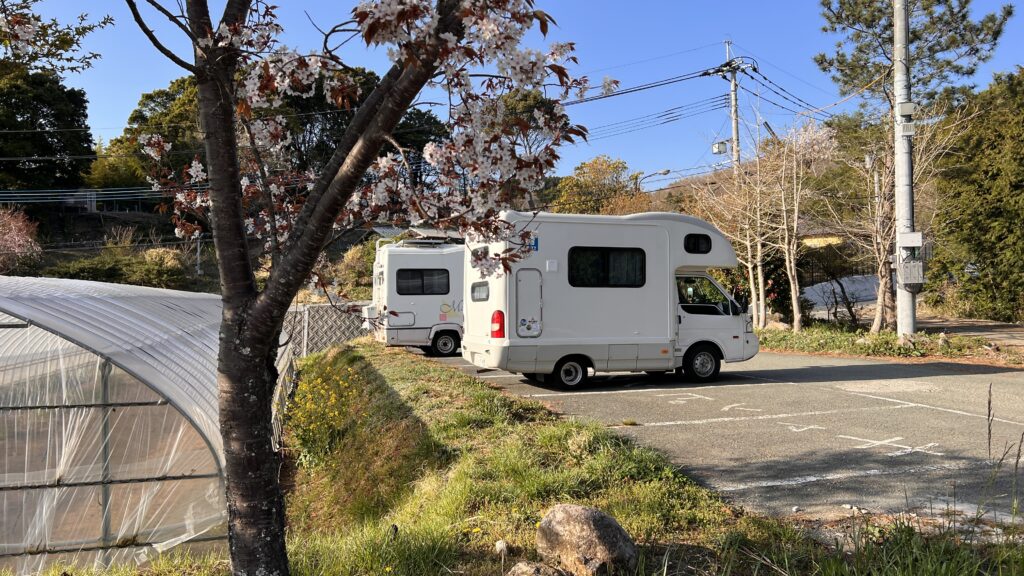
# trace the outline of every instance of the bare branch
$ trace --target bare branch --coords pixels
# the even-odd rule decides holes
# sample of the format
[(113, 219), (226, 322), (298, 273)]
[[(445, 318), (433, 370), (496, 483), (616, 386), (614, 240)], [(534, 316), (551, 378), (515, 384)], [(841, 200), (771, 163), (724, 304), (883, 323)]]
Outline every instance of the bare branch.
[(155, 48), (171, 61), (192, 74), (199, 75), (199, 70), (194, 65), (190, 64), (177, 55), (161, 43), (153, 31), (148, 26), (139, 11), (135, 0), (125, 0), (133, 16), (134, 20)]
[(188, 22), (187, 16), (183, 13), (179, 15), (174, 14), (164, 7), (156, 0), (146, 0), (152, 7), (167, 17), (168, 20), (174, 24), (180, 29), (194, 42), (197, 38), (183, 21)]

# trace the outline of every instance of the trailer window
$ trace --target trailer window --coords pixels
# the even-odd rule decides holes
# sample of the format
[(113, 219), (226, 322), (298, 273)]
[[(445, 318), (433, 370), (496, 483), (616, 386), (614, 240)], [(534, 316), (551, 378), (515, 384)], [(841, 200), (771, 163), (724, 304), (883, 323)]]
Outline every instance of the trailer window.
[(684, 249), (687, 253), (698, 254), (706, 254), (710, 252), (712, 244), (710, 236), (706, 234), (687, 234), (684, 238)]
[(399, 295), (445, 295), (449, 293), (450, 287), (448, 270), (442, 269), (398, 269), (397, 274), (397, 284), (396, 288)]
[(489, 283), (485, 281), (481, 282), (471, 284), (471, 300), (475, 302), (483, 302), (489, 300)]
[(631, 288), (642, 287), (645, 283), (645, 252), (638, 248), (582, 247), (572, 247), (569, 252), (568, 278), (571, 286), (578, 287), (612, 287)]

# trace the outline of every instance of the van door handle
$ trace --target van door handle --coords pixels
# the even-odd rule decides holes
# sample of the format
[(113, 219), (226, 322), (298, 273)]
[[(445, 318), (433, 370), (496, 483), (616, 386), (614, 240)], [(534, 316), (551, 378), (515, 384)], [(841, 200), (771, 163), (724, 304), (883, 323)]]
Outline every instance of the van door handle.
[(679, 315), (677, 315), (677, 323), (681, 324), (681, 316)]

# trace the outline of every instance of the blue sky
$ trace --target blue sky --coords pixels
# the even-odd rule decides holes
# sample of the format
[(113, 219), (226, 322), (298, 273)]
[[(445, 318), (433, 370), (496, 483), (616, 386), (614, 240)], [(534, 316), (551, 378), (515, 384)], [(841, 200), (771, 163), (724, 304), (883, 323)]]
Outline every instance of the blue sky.
[[(812, 63), (813, 54), (831, 49), (837, 39), (822, 33), (817, 0), (701, 2), (686, 0), (613, 1), (609, 0), (537, 0), (538, 6), (554, 16), (559, 25), (550, 32), (548, 41), (576, 41), (580, 65), (576, 73), (587, 73), (597, 85), (605, 75), (613, 77), (626, 87), (679, 75), (719, 64), (725, 60), (724, 39), (733, 40), (736, 54), (756, 57), (764, 74), (798, 97), (820, 106), (840, 99), (830, 80)], [(85, 90), (89, 99), (89, 121), (95, 136), (107, 139), (118, 135), (141, 94), (164, 86), (184, 72), (157, 53), (134, 24), (124, 2), (113, 0), (84, 2), (45, 0), (42, 11), (65, 19), (83, 10), (114, 15), (117, 24), (90, 37), (85, 46), (104, 55), (92, 69), (67, 77), (67, 83)], [(664, 169), (680, 170), (710, 164), (725, 158), (710, 154), (711, 142), (729, 137), (728, 110), (717, 110), (672, 123), (566, 148), (556, 173), (569, 174), (575, 165), (602, 153), (625, 160), (632, 169), (649, 173)], [(649, 114), (729, 92), (727, 82), (717, 77), (708, 77), (568, 108), (574, 121), (593, 128)], [(346, 19), (354, 2), (311, 0), (282, 3), (281, 14), (287, 44), (310, 49), (318, 46), (320, 38), (303, 11), (324, 27)], [(994, 72), (1007, 71), (1024, 62), (1024, 25), (1019, 14), (1011, 20), (993, 59), (981, 67), (973, 82), (985, 86)], [(353, 41), (345, 55), (349, 63), (383, 72), (389, 64), (382, 50), (370, 50)], [(186, 43), (157, 13), (148, 13), (152, 27), (181, 54), (188, 55)], [(778, 132), (793, 121), (793, 115), (761, 102), (760, 113)], [(753, 120), (756, 100), (741, 91), (741, 115)], [(996, 10), (1003, 1), (974, 0), (975, 14)], [(223, 3), (215, 0), (210, 5), (216, 11)], [(646, 183), (657, 187), (658, 178), (650, 178)], [(753, 81), (740, 82), (754, 90)]]

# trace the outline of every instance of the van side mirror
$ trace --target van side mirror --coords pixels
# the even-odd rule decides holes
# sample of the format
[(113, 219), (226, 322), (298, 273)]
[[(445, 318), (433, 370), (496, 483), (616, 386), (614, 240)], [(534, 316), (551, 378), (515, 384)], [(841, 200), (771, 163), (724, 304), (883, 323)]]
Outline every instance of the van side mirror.
[(738, 306), (738, 314), (746, 314), (749, 310), (749, 301), (746, 295), (741, 295), (736, 298), (736, 302)]

